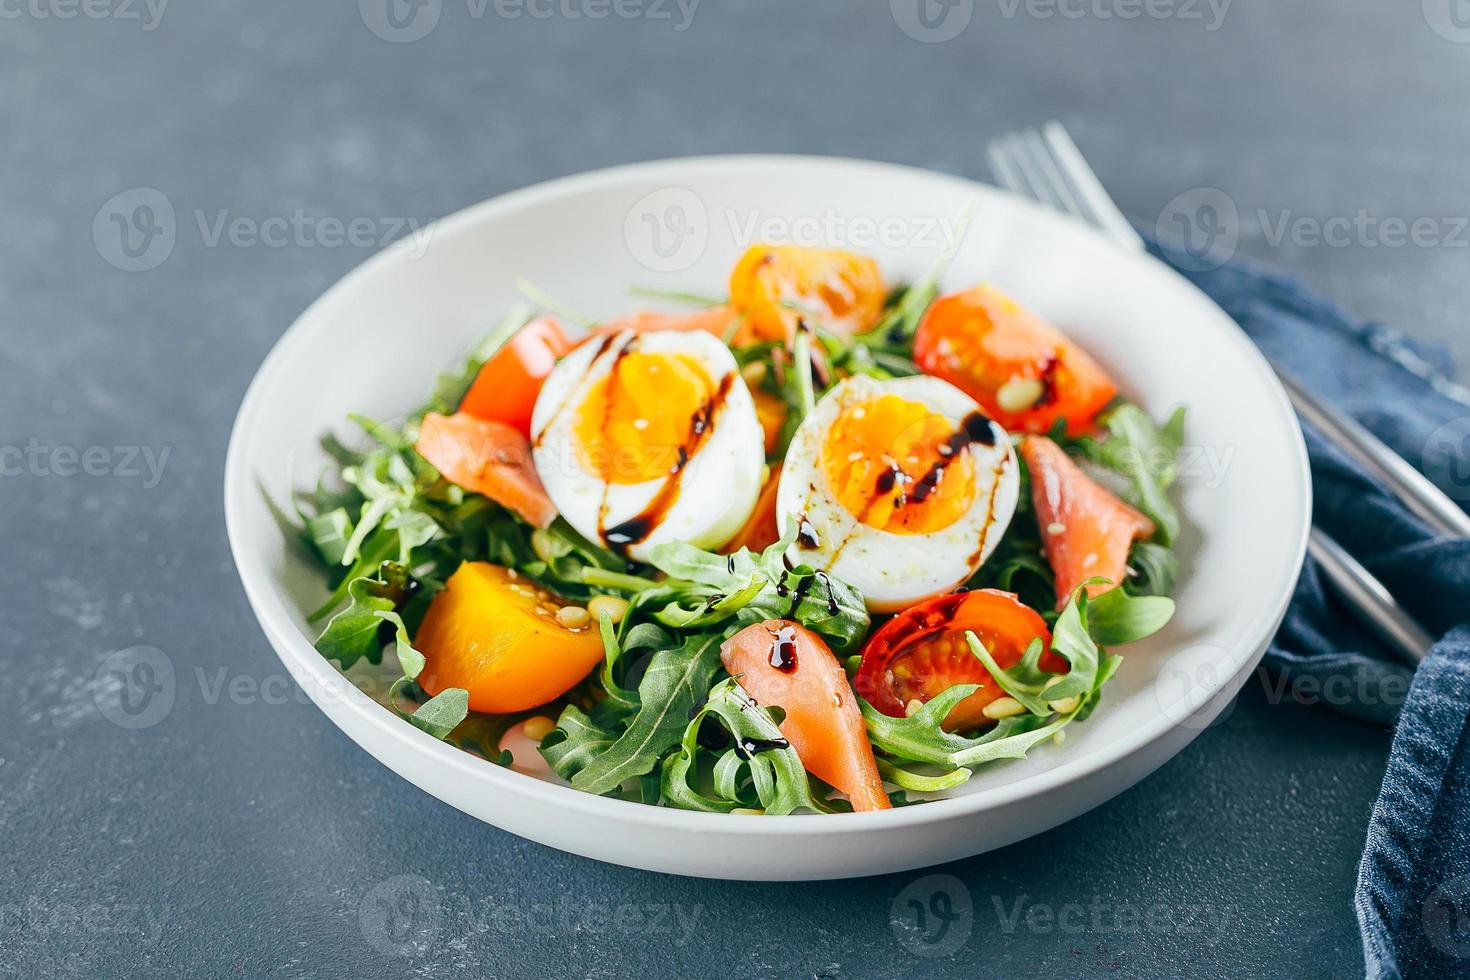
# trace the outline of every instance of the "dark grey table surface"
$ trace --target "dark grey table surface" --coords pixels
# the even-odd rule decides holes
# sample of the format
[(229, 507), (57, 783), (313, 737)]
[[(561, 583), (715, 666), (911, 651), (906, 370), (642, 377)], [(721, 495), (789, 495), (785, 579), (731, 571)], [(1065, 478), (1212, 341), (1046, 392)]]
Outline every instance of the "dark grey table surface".
[[(390, 21), (383, 0), (164, 3), (158, 0), (3, 0), (0, 4), (0, 444), (5, 447), (0, 617), (4, 675), (19, 707), (0, 718), (0, 976), (387, 976), (1351, 976), (1362, 969), (1350, 900), (1360, 848), (1390, 736), (1252, 681), (1229, 716), (1137, 788), (1066, 826), (1007, 849), (931, 871), (842, 883), (734, 884), (661, 877), (559, 854), (477, 823), (390, 774), (291, 692), (241, 593), (223, 533), (221, 475), (228, 428), (253, 370), (300, 309), (371, 252), (311, 230), (274, 243), (214, 237), (221, 216), (267, 232), (272, 217), (426, 221), (503, 191), (557, 175), (639, 159), (709, 152), (786, 151), (872, 157), (983, 177), (982, 142), (1002, 129), (1062, 118), (1125, 208), (1149, 223), (1191, 189), (1222, 188), (1238, 211), (1242, 252), (1294, 270), (1351, 308), (1468, 353), (1465, 209), (1470, 206), (1470, 46), (1450, 3), (1225, 0), (957, 0), (920, 18), (915, 2), (702, 0), (427, 0)], [(141, 730), (113, 724), (92, 683), (111, 652), (140, 645), (162, 649), (177, 672), (171, 709)], [(941, 894), (970, 911), (933, 942), (889, 925), (910, 897)], [(175, 208), (171, 249), (143, 236), (155, 190)], [(1416, 221), (1433, 234), (1396, 246), (1391, 223)], [(126, 252), (113, 215), (140, 220)]]

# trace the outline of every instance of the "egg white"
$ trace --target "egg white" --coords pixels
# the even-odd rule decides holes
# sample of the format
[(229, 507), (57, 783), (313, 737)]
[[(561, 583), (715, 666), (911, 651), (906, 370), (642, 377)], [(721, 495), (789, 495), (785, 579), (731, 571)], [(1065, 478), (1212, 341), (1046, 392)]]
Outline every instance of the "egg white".
[[(728, 348), (717, 337), (701, 332), (661, 331), (638, 334), (627, 330), (605, 343), (594, 338), (561, 360), (546, 379), (532, 414), (533, 462), (548, 494), (562, 516), (584, 537), (608, 545), (602, 532), (642, 515), (669, 478), (679, 480), (677, 496), (644, 540), (627, 546), (626, 555), (637, 560), (646, 560), (650, 549), (663, 542), (680, 541), (711, 550), (725, 544), (739, 531), (754, 510), (761, 486), (765, 458), (763, 432), (751, 395)], [(709, 433), (678, 476), (630, 484), (611, 483), (584, 468), (577, 450), (576, 411), (630, 343), (642, 353), (682, 354), (698, 361), (716, 386), (727, 376), (733, 376), (726, 397), (711, 421)]]
[(847, 407), (890, 393), (921, 404), (959, 426), (968, 415), (981, 410), (976, 402), (953, 385), (935, 377), (919, 376), (883, 381), (855, 375), (828, 392), (799, 426), (788, 451), (777, 494), (778, 520), (784, 534), (791, 534), (801, 520), (807, 521), (819, 540), (815, 549), (803, 543), (801, 534), (788, 552), (788, 559), (827, 572), (860, 590), (871, 612), (896, 612), (928, 597), (952, 591), (970, 577), (993, 552), (1010, 524), (1019, 496), (1019, 465), (1007, 434), (998, 423), (990, 422), (996, 439), (993, 447), (974, 442), (968, 448), (974, 463), (975, 498), (969, 508), (950, 526), (925, 534), (896, 534), (865, 525), (838, 500), (821, 464), (821, 452), (829, 429)]

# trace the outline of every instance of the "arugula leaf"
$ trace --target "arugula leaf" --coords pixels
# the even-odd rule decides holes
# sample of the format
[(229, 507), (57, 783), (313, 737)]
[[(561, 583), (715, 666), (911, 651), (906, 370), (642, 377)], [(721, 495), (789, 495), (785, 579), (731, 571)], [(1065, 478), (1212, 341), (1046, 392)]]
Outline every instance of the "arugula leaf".
[(464, 689), (448, 688), (420, 706), (407, 718), (415, 726), (441, 740), (447, 737), (453, 729), (468, 716), (468, 692)]
[[(767, 815), (786, 815), (802, 809), (828, 813), (832, 808), (814, 797), (808, 777), (796, 751), (787, 743), (770, 711), (756, 702), (730, 677), (711, 689), (708, 699), (691, 717), (679, 743), (679, 749), (664, 762), (662, 783), (663, 795), (678, 807), (713, 812), (726, 812), (758, 802)], [(714, 797), (703, 794), (692, 785), (701, 727), (709, 717), (715, 719), (733, 738), (734, 747), (724, 752), (715, 765), (713, 783)]]
[(1164, 596), (1145, 596), (1135, 595), (1122, 588), (1115, 588), (1090, 600), (1087, 607), (1087, 626), (1090, 636), (1101, 646), (1119, 646), (1138, 641), (1159, 631), (1172, 619), (1175, 609), (1175, 600)]
[(562, 712), (555, 729), (542, 740), (539, 747), (540, 754), (560, 777), (569, 781), (606, 752), (617, 739), (617, 729), (597, 723), (576, 705), (568, 705)]
[(707, 692), (720, 666), (719, 648), (723, 638), (718, 633), (690, 636), (681, 647), (655, 652), (639, 685), (638, 693), (639, 707), (628, 727), (615, 742), (571, 778), (573, 787), (600, 795), (615, 791), (625, 780), (651, 772), (664, 753), (678, 741), (689, 714), (699, 698)]
[(990, 730), (975, 738), (969, 738), (943, 730), (941, 723), (956, 705), (979, 690), (980, 685), (962, 684), (947, 689), (924, 704), (911, 716), (901, 718), (884, 715), (862, 698), (858, 699), (871, 741), (875, 748), (897, 759), (955, 768), (968, 767), (959, 761), (967, 751), (1032, 729), (1045, 722), (1044, 718), (1029, 714), (1002, 719)]
[(1172, 613), (1173, 601), (1162, 597), (1138, 597), (1117, 588), (1089, 602), (1085, 584), (1077, 589), (1055, 625), (1051, 649), (1069, 661), (1070, 669), (1066, 675), (1052, 675), (1038, 668), (1043, 645), (1034, 641), (1016, 666), (1004, 671), (971, 632), (966, 640), (1000, 687), (1027, 709), (1027, 713), (1002, 719), (990, 730), (973, 738), (945, 731), (941, 724), (955, 706), (980, 689), (980, 685), (955, 685), (921, 706), (911, 717), (897, 718), (884, 715), (859, 697), (859, 703), (873, 746), (897, 760), (966, 770), (996, 760), (1023, 758), (1030, 749), (1075, 721), (1084, 720), (1097, 705), (1102, 688), (1116, 671), (1123, 658), (1109, 654), (1098, 644), (1130, 642), (1160, 629)]
[(1004, 692), (1019, 702), (1031, 713), (1043, 716), (1050, 714), (1049, 699), (1042, 698), (1042, 693), (1056, 676), (1040, 669), (1039, 662), (1046, 646), (1040, 637), (1033, 640), (1017, 664), (1009, 669), (1001, 669), (989, 651), (972, 631), (966, 631), (965, 637), (972, 652), (982, 663)]
[(346, 551), (347, 541), (352, 535), (352, 523), (345, 507), (337, 507), (329, 511), (305, 518), (305, 527), (308, 538), (322, 561), (328, 565), (339, 565)]
[(1172, 545), (1180, 530), (1180, 517), (1167, 492), (1177, 478), (1177, 459), (1182, 447), (1185, 417), (1185, 408), (1176, 409), (1162, 427), (1158, 426), (1138, 407), (1130, 403), (1123, 403), (1105, 413), (1101, 420), (1109, 432), (1109, 438), (1094, 445), (1093, 458), (1098, 464), (1128, 479), (1130, 486), (1125, 495), (1133, 505), (1153, 520), (1157, 527), (1156, 539), (1161, 545)]
[(1132, 573), (1125, 579), (1124, 586), (1134, 595), (1169, 595), (1173, 590), (1179, 574), (1178, 558), (1171, 549), (1155, 542), (1139, 541), (1134, 543), (1128, 561), (1128, 566)]
[(343, 671), (363, 658), (374, 664), (380, 663), (383, 644), (379, 633), (383, 622), (382, 613), (392, 613), (395, 603), (383, 594), (384, 583), (376, 578), (359, 577), (350, 580), (347, 587), (349, 605), (332, 618), (315, 642), (316, 649), (326, 658), (338, 660)]
[(921, 774), (901, 767), (880, 757), (877, 761), (880, 774), (885, 782), (895, 785), (904, 790), (919, 792), (942, 792), (966, 783), (972, 774), (972, 769), (959, 768), (936, 775)]
[(609, 703), (621, 712), (630, 713), (636, 711), (640, 703), (637, 692), (624, 688), (618, 680), (618, 669), (625, 648), (620, 644), (610, 613), (604, 611), (599, 616), (599, 629), (605, 652), (603, 664), (600, 671), (600, 679)]
[(431, 516), (421, 511), (404, 509), (392, 514), (384, 521), (383, 527), (397, 532), (399, 551), (398, 563), (405, 565), (409, 564), (413, 550), (428, 543), (442, 534), (442, 530)]
[(411, 645), (407, 629), (403, 620), (397, 613), (391, 611), (378, 611), (374, 614), (381, 621), (389, 623), (393, 626), (395, 653), (404, 677), (415, 681), (426, 665), (426, 658)]
[(689, 582), (723, 596), (739, 593), (750, 587), (753, 576), (762, 584), (757, 594), (740, 608), (738, 618), (743, 623), (779, 618), (792, 619), (826, 637), (838, 652), (854, 648), (867, 633), (870, 620), (861, 593), (847, 583), (804, 565), (785, 568), (782, 557), (791, 542), (787, 540), (774, 544), (758, 556), (747, 548), (728, 556), (715, 555), (676, 541), (651, 548), (650, 563), (674, 580), (665, 585)]
[(628, 289), (629, 294), (636, 297), (660, 300), (700, 308), (710, 308), (726, 305), (729, 297), (690, 291), (635, 285)]
[[(767, 584), (761, 576), (753, 575), (745, 587), (729, 595), (717, 593), (696, 593), (689, 597), (693, 599), (692, 607), (685, 604), (683, 597), (674, 599), (653, 614), (654, 618), (664, 626), (679, 630), (702, 629), (730, 619), (750, 604), (762, 591)], [(670, 594), (678, 594), (677, 590), (670, 590)]]

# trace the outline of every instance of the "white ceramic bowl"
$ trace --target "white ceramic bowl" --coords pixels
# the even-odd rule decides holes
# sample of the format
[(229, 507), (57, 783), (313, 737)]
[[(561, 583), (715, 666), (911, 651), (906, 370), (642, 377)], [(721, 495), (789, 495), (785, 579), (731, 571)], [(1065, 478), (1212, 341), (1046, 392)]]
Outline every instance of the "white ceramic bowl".
[[(411, 247), (388, 249), (335, 285), (292, 326), (265, 361), (242, 403), (229, 449), (224, 488), (229, 539), (246, 592), (267, 637), (295, 679), (347, 735), (397, 773), (440, 799), (505, 830), (563, 850), (645, 869), (718, 878), (782, 880), (857, 876), (916, 868), (996, 848), (1057, 826), (1128, 788), (1178, 752), (1225, 707), (1257, 662), (1283, 616), (1303, 559), (1311, 515), (1307, 462), (1296, 419), (1266, 363), (1233, 322), (1196, 289), (1152, 258), (1122, 250), (1084, 227), (971, 181), (903, 167), (835, 159), (757, 156), (684, 159), (635, 165), (568, 178), (508, 194), (445, 219)], [(754, 239), (783, 239), (853, 248), (876, 256), (889, 280), (913, 279), (932, 266), (966, 205), (979, 199), (973, 224), (943, 280), (948, 290), (990, 279), (1051, 319), (1100, 359), (1130, 396), (1158, 417), (1181, 402), (1191, 410), (1179, 497), (1186, 517), (1177, 618), (1163, 633), (1132, 648), (1094, 716), (1070, 729), (1065, 745), (1037, 748), (1029, 759), (985, 769), (949, 799), (877, 813), (764, 817), (695, 813), (597, 797), (487, 762), (408, 726), (343, 678), (315, 652), (304, 615), (326, 595), (320, 572), (288, 547), (260, 491), (286, 500), (289, 455), (302, 482), (325, 464), (316, 439), (326, 430), (344, 431), (349, 410), (394, 419), (421, 401), (439, 371), (449, 368), (517, 297), (517, 281), (524, 277), (567, 305), (602, 318), (646, 304), (626, 294), (634, 283), (721, 293), (734, 259)]]

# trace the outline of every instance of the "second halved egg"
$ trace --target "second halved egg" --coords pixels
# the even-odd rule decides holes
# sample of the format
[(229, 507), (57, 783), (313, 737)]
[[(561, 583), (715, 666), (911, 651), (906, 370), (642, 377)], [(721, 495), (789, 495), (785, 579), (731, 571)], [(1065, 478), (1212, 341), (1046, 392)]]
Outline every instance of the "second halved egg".
[(927, 597), (951, 591), (969, 578), (998, 545), (1015, 511), (1019, 490), (1019, 467), (1006, 431), (983, 414), (974, 400), (942, 379), (920, 376), (883, 381), (856, 375), (829, 391), (799, 426), (788, 451), (777, 495), (779, 522), (784, 534), (797, 533), (788, 558), (826, 572), (858, 588), (874, 612), (896, 611)]

